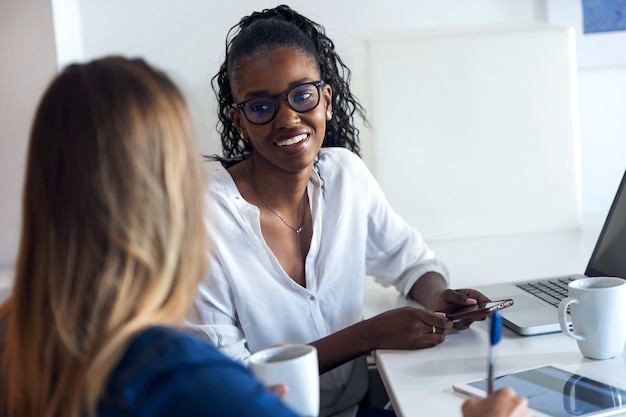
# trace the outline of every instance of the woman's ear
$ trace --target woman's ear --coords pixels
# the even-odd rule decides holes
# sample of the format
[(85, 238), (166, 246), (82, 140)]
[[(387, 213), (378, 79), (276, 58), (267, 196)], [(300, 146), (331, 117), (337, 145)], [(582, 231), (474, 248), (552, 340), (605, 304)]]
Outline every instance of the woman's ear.
[(332, 87), (328, 84), (324, 84), (323, 87), (322, 94), (325, 100), (325, 107), (326, 111), (328, 111), (332, 112)]
[(242, 140), (246, 140), (246, 135), (245, 130), (242, 123), (241, 114), (237, 109), (231, 108), (229, 112), (229, 116), (234, 126), (237, 130), (239, 133), (239, 135)]
[(329, 84), (324, 84), (323, 87), (322, 94), (324, 98), (325, 102), (326, 119), (329, 121), (332, 119), (333, 112), (332, 111), (332, 88)]

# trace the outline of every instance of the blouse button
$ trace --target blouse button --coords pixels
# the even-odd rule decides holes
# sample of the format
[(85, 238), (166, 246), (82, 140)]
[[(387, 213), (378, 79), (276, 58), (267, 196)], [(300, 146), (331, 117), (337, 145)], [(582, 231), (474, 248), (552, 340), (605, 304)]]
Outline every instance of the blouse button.
[(315, 296), (311, 295), (310, 298), (311, 301), (315, 301)]

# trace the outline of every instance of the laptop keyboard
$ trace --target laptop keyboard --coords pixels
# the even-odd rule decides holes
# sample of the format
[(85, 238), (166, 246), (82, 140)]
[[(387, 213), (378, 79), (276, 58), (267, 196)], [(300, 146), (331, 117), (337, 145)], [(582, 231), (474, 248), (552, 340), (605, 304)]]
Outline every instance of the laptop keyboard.
[(537, 297), (557, 307), (562, 299), (566, 298), (568, 294), (568, 283), (572, 281), (577, 277), (564, 277), (556, 279), (535, 281), (516, 285), (523, 290), (528, 292)]

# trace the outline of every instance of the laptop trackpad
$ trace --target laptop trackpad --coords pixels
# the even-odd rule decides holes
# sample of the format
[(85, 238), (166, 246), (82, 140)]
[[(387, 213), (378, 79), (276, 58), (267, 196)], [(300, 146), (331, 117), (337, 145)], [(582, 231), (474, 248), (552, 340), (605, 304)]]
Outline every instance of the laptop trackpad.
[(536, 300), (530, 296), (524, 295), (516, 295), (511, 297), (514, 301), (514, 305), (506, 309), (512, 311), (518, 311), (531, 309), (544, 308), (547, 306)]

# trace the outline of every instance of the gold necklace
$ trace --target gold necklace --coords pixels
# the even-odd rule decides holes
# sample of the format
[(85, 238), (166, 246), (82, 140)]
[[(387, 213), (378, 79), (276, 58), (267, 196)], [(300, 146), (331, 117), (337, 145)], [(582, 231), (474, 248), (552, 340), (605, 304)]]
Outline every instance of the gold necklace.
[(283, 223), (297, 234), (299, 234), (302, 232), (305, 219), (305, 212), (303, 213), (301, 225), (298, 227), (294, 227), (287, 222), (263, 197), (257, 188), (254, 181), (250, 168), (248, 164), (247, 158), (244, 162), (246, 166), (250, 179), (253, 188), (255, 192), (267, 208), (283, 222)]

